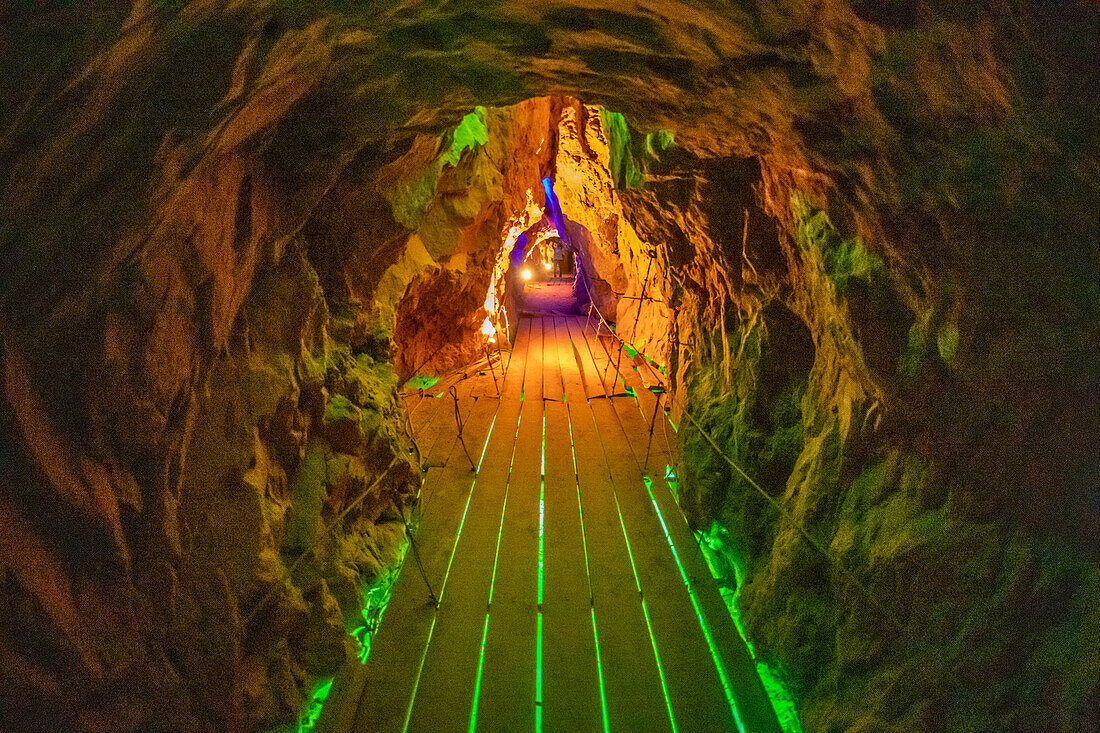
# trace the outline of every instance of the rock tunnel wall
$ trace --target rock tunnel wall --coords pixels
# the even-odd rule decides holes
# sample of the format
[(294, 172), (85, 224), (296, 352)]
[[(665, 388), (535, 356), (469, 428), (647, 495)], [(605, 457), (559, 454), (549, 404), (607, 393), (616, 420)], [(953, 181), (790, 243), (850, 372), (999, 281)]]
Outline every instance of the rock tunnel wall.
[[(683, 449), (681, 504), (737, 569), (740, 618), (759, 658), (787, 680), (806, 730), (1097, 728), (1100, 690), (1097, 470), (1100, 326), (1095, 3), (763, 2), (712, 5), (646, 0), (628, 12), (612, 3), (295, 4), (206, 2), (9, 6), (0, 11), (5, 38), (0, 119), (3, 387), (0, 409), (0, 725), (9, 730), (252, 729), (291, 721), (315, 685), (355, 649), (346, 632), (359, 616), (364, 588), (401, 557), (404, 510), (420, 476), (394, 400), (399, 380), (422, 365), (443, 369), (471, 358), (503, 231), (538, 218), (538, 179), (553, 171), (562, 205), (622, 333), (669, 369)], [(753, 488), (721, 459), (694, 422), (761, 487)]]

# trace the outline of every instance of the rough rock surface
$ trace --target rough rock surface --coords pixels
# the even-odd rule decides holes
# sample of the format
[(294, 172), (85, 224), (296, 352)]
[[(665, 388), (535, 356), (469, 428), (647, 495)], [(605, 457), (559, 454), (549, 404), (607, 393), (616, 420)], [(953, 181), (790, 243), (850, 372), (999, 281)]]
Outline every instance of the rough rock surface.
[[(684, 448), (682, 503), (701, 528), (719, 519), (741, 579), (738, 607), (758, 654), (787, 678), (806, 730), (1088, 730), (1100, 727), (1100, 510), (1095, 493), (1100, 462), (1100, 232), (1095, 3), (802, 1), (699, 2), (319, 3), (142, 0), (132, 3), (11, 4), (1, 9), (0, 82), (0, 364), (0, 726), (7, 730), (253, 729), (287, 722), (348, 652), (364, 585), (399, 557), (404, 531), (397, 514), (417, 485), (393, 397), (399, 380), (422, 366), (443, 369), (475, 357), (487, 288), (500, 283), (501, 239), (542, 216), (539, 178), (551, 174), (600, 306), (671, 375)], [(693, 419), (762, 487), (759, 493), (715, 456)], [(354, 503), (396, 457), (396, 464), (361, 504)]]

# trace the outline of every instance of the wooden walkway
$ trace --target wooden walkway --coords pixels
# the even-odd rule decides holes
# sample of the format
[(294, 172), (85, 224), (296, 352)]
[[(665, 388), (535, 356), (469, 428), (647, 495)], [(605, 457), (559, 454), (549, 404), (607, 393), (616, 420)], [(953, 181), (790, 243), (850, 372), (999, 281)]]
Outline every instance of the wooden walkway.
[(621, 373), (615, 374), (616, 348), (581, 317), (547, 316), (522, 319), (506, 376), (498, 374), (500, 397), (489, 372), (477, 374), (454, 385), (463, 424), (460, 441), (453, 398), (442, 384), (438, 396), (413, 397), (407, 404), (414, 433), (429, 466), (423, 489), (417, 537), (421, 561), (440, 602), (433, 604), (411, 553), (401, 569), (365, 665), (351, 659), (336, 679), (315, 730), (366, 733), (397, 731), (776, 731), (780, 730), (751, 661), (664, 478), (672, 447), (666, 421), (659, 417), (647, 470), (643, 464), (656, 397), (642, 386), (644, 376), (623, 353)]

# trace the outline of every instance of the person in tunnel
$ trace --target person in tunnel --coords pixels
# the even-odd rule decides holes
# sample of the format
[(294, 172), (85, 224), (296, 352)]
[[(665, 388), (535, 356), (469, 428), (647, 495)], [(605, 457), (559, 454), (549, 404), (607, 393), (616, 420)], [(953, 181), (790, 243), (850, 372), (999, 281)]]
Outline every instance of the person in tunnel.
[(560, 239), (555, 239), (553, 246), (553, 253), (552, 257), (553, 263), (553, 277), (558, 278), (562, 277), (562, 270), (564, 255), (564, 248)]

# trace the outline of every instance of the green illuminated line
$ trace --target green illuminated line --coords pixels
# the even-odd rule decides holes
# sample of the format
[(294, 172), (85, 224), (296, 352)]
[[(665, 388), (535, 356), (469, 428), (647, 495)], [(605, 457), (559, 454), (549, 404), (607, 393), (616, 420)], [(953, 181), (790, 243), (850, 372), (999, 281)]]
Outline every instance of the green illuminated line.
[(489, 437), (492, 433), (497, 415), (494, 414), (483, 446), (483, 450), (479, 459), (478, 466), (478, 471), (479, 471), (484, 460), (486, 454), (489, 441)]
[(594, 609), (592, 607), (591, 612), (593, 634), (595, 643), (598, 679), (600, 694), (600, 698), (603, 727), (605, 733), (610, 733), (609, 719), (607, 707), (607, 703), (603, 677), (598, 638)]
[(492, 573), (480, 652), (473, 699), (472, 701), (469, 728), (471, 732), (475, 729), (480, 687), (481, 682), (489, 616), (495, 587), (495, 581), (502, 531), (508, 496), (508, 491), (506, 487), (505, 499), (502, 507)]
[(609, 717), (607, 707), (607, 699), (602, 669), (598, 635), (593, 602), (593, 596), (591, 584), (590, 563), (587, 547), (586, 529), (584, 521), (583, 504), (581, 497), (579, 473), (577, 468), (574, 435), (572, 429), (572, 413), (567, 409), (569, 434), (570, 438), (570, 453), (573, 464), (579, 518), (581, 529), (582, 547), (585, 559), (586, 581), (588, 585), (593, 636), (593, 640), (596, 654), (596, 668), (599, 690), (602, 720), (604, 733), (610, 733)]
[(540, 482), (539, 521), (538, 569), (538, 585), (537, 589), (538, 603), (540, 609), (543, 602), (544, 570), (544, 482)]
[(513, 442), (508, 479), (507, 479), (504, 498), (501, 511), (500, 520), (498, 524), (498, 534), (495, 547), (494, 559), (488, 603), (491, 606), (495, 584), (495, 578), (498, 565), (502, 532), (510, 490), (516, 450), (518, 443), (519, 426), (522, 418), (522, 414), (517, 417), (517, 424), (516, 433)]
[(571, 414), (570, 418), (567, 422), (569, 431), (571, 454), (575, 476), (577, 476), (579, 485), (579, 473), (577, 467), (576, 461), (574, 437), (571, 422)]
[(583, 509), (580, 494), (579, 483), (577, 489), (578, 508), (582, 531), (582, 548), (584, 552), (585, 559), (586, 575), (589, 585), (590, 600), (592, 596), (590, 577), (590, 567), (589, 558), (587, 550), (587, 544), (585, 535)]
[(579, 472), (577, 467), (574, 437), (572, 429), (572, 417), (570, 412), (567, 408), (567, 414), (569, 418), (566, 422), (568, 427), (570, 444), (570, 455), (573, 465), (576, 488), (578, 508), (582, 531), (582, 546), (584, 550), (586, 566), (586, 579), (589, 579), (590, 585), (590, 568), (584, 526), (583, 508), (581, 500)]
[[(448, 561), (447, 567), (445, 571), (443, 582), (440, 588), (439, 599), (441, 603), (459, 540), (463, 530), (477, 479), (477, 471), (471, 484), (471, 485), (455, 539)], [(487, 450), (488, 445), (494, 428), (497, 415), (495, 413), (484, 441), (483, 450), (478, 465), (478, 473)], [(419, 675), (417, 682), (419, 682)]]
[(496, 543), (496, 548), (493, 567), (488, 603), (491, 606), (495, 584), (495, 578), (499, 556), (500, 543), (501, 539), (508, 497), (508, 489), (506, 488), (505, 497), (501, 512), (501, 518), (498, 529), (498, 535)]
[(468, 729), (469, 733), (474, 733), (476, 728), (476, 716), (479, 699), (483, 668), (489, 618), (489, 613), (486, 611), (485, 621), (483, 627), (483, 633), (481, 642), (475, 686)]
[(469, 728), (470, 733), (474, 732), (476, 725), (476, 720), (482, 674), (487, 632), (492, 601), (495, 588), (495, 579), (499, 562), (501, 538), (509, 495), (520, 426), (523, 415), (519, 414), (517, 418), (516, 432), (513, 441), (509, 466), (509, 473), (498, 526), (498, 534), (495, 547), (494, 559), (481, 646), (478, 668), (473, 699), (471, 705)]
[[(402, 730), (407, 732), (416, 698), (428, 648), (438, 616), (436, 611), (432, 616), (428, 635), (421, 653), (413, 688), (410, 695)], [(477, 472), (475, 472), (460, 523), (448, 561), (439, 593), (439, 601), (442, 602), (450, 571), (461, 534), (463, 530), (477, 479)], [(478, 471), (486, 453), (495, 424), (496, 419), (499, 413), (495, 413), (486, 436), (478, 466)]]
[(647, 477), (643, 477), (646, 488), (666, 538), (698, 619), (705, 639), (707, 643), (728, 703), (737, 726), (740, 733), (745, 733), (745, 729), (741, 720), (732, 687), (727, 676), (722, 660), (700, 607), (694, 590), (689, 581), (674, 543), (670, 535), (662, 513), (655, 499), (652, 489), (652, 481)]
[(629, 539), (622, 516), (621, 508), (618, 501), (617, 494), (613, 489), (613, 494), (628, 554), (637, 589), (641, 598), (641, 603), (654, 654), (663, 693), (673, 733), (677, 730), (667, 686), (665, 679), (655, 638), (652, 629), (644, 596), (641, 589), (639, 576), (636, 567)]
[(540, 613), (543, 600), (544, 572), (544, 521), (545, 487), (546, 420), (544, 411), (542, 423), (543, 432), (542, 443), (542, 470), (540, 483), (539, 516), (538, 561), (537, 600)]
[(623, 519), (621, 509), (617, 497), (617, 493), (613, 491), (613, 497), (615, 502), (617, 514), (620, 521), (620, 525), (627, 548), (628, 552), (628, 558), (630, 562), (634, 579), (635, 578), (636, 588), (641, 596), (642, 591), (639, 577), (634, 560), (632, 550)]
[(437, 614), (433, 613), (428, 635), (421, 653), (413, 688), (410, 695), (402, 728), (403, 733), (408, 732), (412, 711), (417, 695), (419, 684), (426, 658), (427, 652), (437, 619)]
[(737, 728), (740, 733), (747, 733), (740, 717), (732, 686), (727, 676), (722, 662), (708, 626), (705, 621), (694, 592), (689, 588), (689, 596), (698, 618), (714, 662)]
[(536, 622), (536, 690), (535, 694), (536, 724), (536, 731), (541, 731), (541, 717), (543, 701), (542, 694), (542, 662), (543, 616), (541, 610), (537, 613)]
[(442, 602), (443, 596), (459, 540), (463, 531), (477, 478), (475, 475), (470, 488), (458, 530), (454, 541), (445, 572), (443, 582), (441, 586), (438, 601)]
[(567, 421), (570, 435), (570, 450), (574, 471), (578, 511), (582, 533), (582, 548), (585, 558), (586, 580), (589, 586), (589, 596), (591, 601), (592, 596), (591, 583), (591, 574), (589, 554), (587, 550), (587, 542), (582, 500), (581, 495), (579, 474), (576, 462), (576, 458), (571, 419)]
[(538, 560), (536, 638), (536, 658), (535, 729), (537, 733), (542, 731), (542, 652), (543, 618), (542, 611), (544, 584), (544, 526), (545, 492), (546, 416), (544, 407), (542, 421), (542, 438), (541, 451), (539, 515)]
[(644, 597), (641, 600), (642, 608), (655, 657), (659, 677), (673, 733), (676, 733), (677, 728), (666, 682), (651, 623)]
[(655, 510), (665, 536), (673, 555), (683, 581), (690, 589), (690, 584), (687, 578), (686, 573), (681, 562), (676, 548), (673, 542), (662, 514), (655, 499), (652, 489), (652, 480), (648, 477), (643, 475), (643, 481)]

